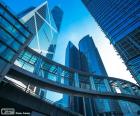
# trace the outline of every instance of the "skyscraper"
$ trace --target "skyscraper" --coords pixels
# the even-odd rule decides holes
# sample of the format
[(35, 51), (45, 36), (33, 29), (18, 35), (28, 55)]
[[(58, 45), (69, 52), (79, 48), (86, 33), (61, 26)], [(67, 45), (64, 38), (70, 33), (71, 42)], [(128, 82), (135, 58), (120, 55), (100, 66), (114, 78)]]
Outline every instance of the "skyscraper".
[[(33, 6), (21, 12), (18, 16), (23, 23), (32, 31), (33, 35), (32, 41), (29, 46), (33, 49), (45, 56), (49, 59), (53, 60), (54, 55), (55, 53), (57, 40), (58, 36), (58, 32), (57, 27), (59, 22), (59, 30), (60, 32), (60, 27), (62, 20), (63, 15), (63, 11), (60, 8), (56, 7), (55, 6), (52, 10), (52, 12), (55, 8), (57, 12), (53, 12), (53, 14), (52, 15), (49, 9), (47, 1), (46, 1), (36, 7)], [(39, 66), (40, 68), (42, 64), (42, 59), (38, 59), (36, 63), (36, 64), (35, 68), (33, 72), (36, 74), (42, 75), (41, 74), (39, 70)], [(40, 94), (42, 97), (46, 97), (47, 93), (47, 91), (43, 89), (36, 89), (36, 93)], [(48, 77), (48, 73), (45, 73), (45, 76)], [(61, 20), (57, 17), (60, 16), (61, 18)]]
[[(85, 71), (85, 67), (89, 66), (88, 67), (87, 69), (86, 67), (87, 72), (93, 73), (97, 75), (102, 75), (107, 77), (108, 76), (105, 68), (99, 53), (97, 48), (96, 47), (92, 38), (88, 35), (87, 35), (81, 39), (79, 43), (79, 50), (81, 54), (81, 70), (83, 71)], [(108, 112), (109, 113), (114, 112), (121, 113), (121, 111), (119, 105), (116, 101), (111, 100), (96, 99), (92, 100), (92, 104), (96, 105), (94, 107), (94, 111), (95, 109), (96, 113), (103, 114), (104, 112)], [(104, 90), (104, 87), (101, 87), (103, 88), (99, 88), (102, 90)], [(83, 64), (85, 65), (82, 65)], [(84, 67), (84, 70), (83, 69)]]
[[(107, 73), (104, 66), (101, 58), (97, 48), (96, 47), (92, 38), (88, 35), (84, 36), (79, 42), (79, 49), (78, 49), (70, 42), (69, 42), (66, 50), (66, 54), (65, 65), (72, 68), (76, 68), (75, 69), (90, 73), (94, 73), (96, 75), (100, 75), (108, 77)], [(121, 116), (122, 114), (122, 112), (118, 101), (111, 100), (105, 99), (97, 99), (91, 98), (93, 99), (85, 98), (76, 97), (72, 98), (69, 98), (70, 101), (73, 101), (74, 104), (73, 109), (74, 107), (74, 111), (80, 112), (81, 114), (88, 115), (97, 114), (101, 115), (106, 114), (116, 114), (116, 113)], [(103, 91), (108, 91), (109, 88), (105, 89), (105, 86), (99, 87), (101, 86), (96, 86), (95, 88), (100, 90)], [(86, 86), (81, 82), (86, 80), (81, 80), (80, 85), (82, 87)], [(102, 83), (104, 82), (98, 82), (98, 79), (96, 84)], [(90, 104), (90, 108), (89, 106)]]
[(74, 68), (75, 69), (80, 70), (81, 66), (80, 65), (80, 53), (78, 49), (74, 46), (72, 42), (69, 42), (66, 49), (65, 61), (65, 65), (68, 67)]
[(29, 44), (30, 41), (32, 36), (31, 32), (20, 22), (18, 20), (7, 8), (6, 9), (2, 2), (0, 2), (0, 82), (2, 77), (3, 78), (5, 74), (6, 74), (8, 70), (11, 65), (15, 60), (21, 52), (25, 46), (25, 45)]
[[(86, 37), (82, 37), (84, 38), (80, 40), (79, 45), (79, 51), (87, 58), (81, 57), (81, 63), (86, 62), (87, 60), (88, 68), (88, 72), (94, 73), (98, 75), (102, 75), (107, 76), (107, 73), (104, 66), (98, 51), (93, 41), (92, 37), (91, 37), (88, 35), (84, 36)], [(87, 66), (83, 66), (81, 67), (85, 67)]]
[(140, 9), (140, 1), (138, 0), (93, 0), (82, 0), (85, 5), (91, 14), (95, 19), (99, 25), (110, 41), (116, 49), (124, 61), (128, 69), (131, 73), (137, 82), (140, 84), (140, 36), (140, 17), (139, 13)]
[[(54, 17), (58, 17), (54, 15), (59, 15), (59, 14), (55, 14), (54, 12), (53, 17), (50, 11), (49, 10), (47, 1), (46, 1), (40, 5), (36, 7), (33, 6), (21, 12), (18, 16), (23, 23), (32, 31), (33, 35), (33, 40), (30, 44), (30, 47), (37, 51), (38, 52), (42, 52), (43, 55), (50, 59), (53, 59), (55, 52), (57, 40), (58, 32), (56, 25), (59, 22), (59, 26), (62, 23), (57, 20), (57, 18), (54, 21)], [(61, 14), (63, 17), (63, 12), (61, 12)], [(59, 13), (58, 11), (57, 13)], [(62, 19), (61, 20), (62, 22)]]
[[(60, 28), (62, 23), (63, 15), (64, 14), (62, 10), (57, 6), (55, 6), (51, 11), (52, 17), (54, 21), (55, 25), (56, 28), (58, 32), (60, 32)], [(46, 56), (47, 58), (52, 59), (53, 59), (53, 55), (55, 54), (51, 54), (55, 52), (56, 46), (56, 39), (55, 39), (51, 42), (53, 43), (49, 46), (48, 51), (49, 51)]]
[[(70, 68), (76, 69), (77, 70), (81, 70), (80, 53), (78, 49), (73, 43), (69, 41), (69, 42), (66, 49), (65, 61), (65, 65)], [(75, 97), (77, 96), (73, 97), (69, 97), (69, 98), (64, 95), (63, 97), (64, 101), (66, 99), (68, 99), (69, 102), (67, 103), (71, 104), (73, 109), (71, 109), (77, 112), (81, 112), (79, 113), (84, 114), (83, 103), (83, 99), (80, 97)]]
[(57, 30), (60, 31), (60, 29), (62, 21), (63, 15), (63, 11), (57, 6), (55, 6), (51, 11), (51, 13), (53, 17), (54, 21), (56, 25)]

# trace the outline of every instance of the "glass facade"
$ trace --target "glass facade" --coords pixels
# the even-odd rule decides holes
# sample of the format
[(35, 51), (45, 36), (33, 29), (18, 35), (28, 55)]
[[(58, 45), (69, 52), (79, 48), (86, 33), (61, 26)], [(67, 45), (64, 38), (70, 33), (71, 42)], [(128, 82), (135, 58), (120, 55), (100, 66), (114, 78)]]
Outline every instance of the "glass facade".
[(75, 69), (80, 70), (81, 66), (80, 65), (80, 53), (78, 49), (76, 48), (72, 42), (69, 42), (66, 49), (65, 61), (65, 65), (68, 67), (74, 68)]
[[(140, 68), (138, 64), (137, 63), (140, 56), (140, 32), (140, 11), (140, 1), (138, 0), (125, 0), (121, 1), (115, 0), (103, 0), (105, 1), (99, 0), (82, 0), (85, 5), (91, 14), (95, 19), (112, 44), (113, 44), (124, 61), (128, 69), (131, 73), (137, 82), (140, 84), (139, 78), (140, 72), (140, 71), (135, 71), (135, 69), (139, 70)], [(130, 64), (134, 66), (130, 67)], [(133, 61), (134, 64), (132, 64), (132, 59)]]
[[(60, 31), (60, 27), (62, 20), (63, 15), (63, 11), (58, 7), (55, 7), (50, 11), (47, 0), (40, 5), (36, 7), (31, 7), (20, 13), (19, 14), (20, 20), (32, 31), (33, 35), (33, 39), (30, 44), (29, 47), (41, 54), (49, 59), (53, 60), (55, 53), (58, 35), (58, 30), (59, 32)], [(42, 75), (43, 73), (44, 77), (48, 77), (49, 79), (54, 80), (56, 81), (56, 77), (54, 74), (50, 74), (46, 72), (42, 71), (40, 72), (39, 68), (42, 67), (43, 61), (42, 63), (42, 59), (37, 59), (36, 63), (34, 68), (30, 68), (31, 72), (32, 70), (34, 74)], [(38, 87), (37, 92), (40, 94), (45, 97), (47, 96), (47, 91), (43, 90), (45, 89), (39, 89)], [(47, 63), (43, 66), (48, 67)], [(48, 93), (53, 95), (55, 94), (53, 93)], [(25, 65), (24, 65), (23, 68), (27, 66)], [(59, 30), (58, 29), (57, 25), (58, 27), (59, 25)]]
[[(102, 75), (107, 76), (107, 74), (104, 66), (98, 51), (93, 41), (92, 37), (91, 37), (88, 35), (84, 37), (80, 40), (79, 45), (79, 50), (86, 58), (88, 66), (88, 70), (89, 68), (88, 72), (94, 73), (98, 75)], [(85, 61), (85, 59), (81, 58), (81, 63)], [(83, 66), (81, 67), (85, 67), (87, 66)]]
[[(32, 7), (24, 11), (19, 14), (20, 18), (20, 20), (32, 31), (33, 35), (34, 33), (33, 40), (29, 46), (33, 49), (50, 59), (53, 59), (55, 53), (57, 40), (58, 35), (58, 31), (60, 30), (61, 21), (62, 23), (63, 12), (59, 7), (55, 7), (50, 11), (48, 7), (48, 3), (46, 2), (45, 2), (37, 7)], [(59, 30), (57, 29), (58, 27), (59, 29)]]
[[(87, 72), (93, 73), (97, 75), (102, 75), (107, 76), (107, 74), (103, 64), (101, 58), (95, 45), (92, 39), (93, 38), (88, 35), (87, 34), (79, 43), (79, 51), (70, 41), (68, 44), (66, 51), (65, 65), (71, 68), (82, 71)], [(71, 97), (73, 98), (69, 98), (70, 103), (73, 103), (73, 109), (74, 111), (82, 113), (84, 115), (102, 114), (106, 112), (108, 113), (115, 112), (122, 114), (118, 103), (116, 102), (118, 101), (109, 100), (97, 99), (93, 99), (81, 97)], [(83, 89), (87, 89), (91, 90), (92, 89), (91, 82), (91, 78), (88, 76), (79, 75), (79, 84), (77, 83), (79, 87)], [(94, 84), (94, 88), (99, 91), (103, 92), (107, 92), (109, 88), (106, 87), (105, 84), (104, 80), (93, 78)], [(83, 110), (80, 109), (83, 108)], [(106, 83), (108, 83), (107, 81)], [(95, 105), (92, 105), (93, 104)]]
[(57, 6), (55, 6), (51, 11), (51, 13), (55, 22), (57, 30), (60, 31), (60, 29), (62, 21), (63, 15), (63, 11)]
[(17, 56), (25, 45), (30, 41), (32, 33), (28, 31), (28, 30), (22, 23), (18, 21), (18, 19), (4, 6), (1, 2), (0, 5), (0, 66), (0, 73), (2, 73), (8, 64), (12, 64)]

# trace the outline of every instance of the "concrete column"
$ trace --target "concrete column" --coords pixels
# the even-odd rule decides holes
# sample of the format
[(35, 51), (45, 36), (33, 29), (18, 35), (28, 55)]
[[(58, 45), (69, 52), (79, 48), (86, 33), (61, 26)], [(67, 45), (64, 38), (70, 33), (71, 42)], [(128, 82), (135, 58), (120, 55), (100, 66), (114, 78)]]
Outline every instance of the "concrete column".
[(92, 76), (88, 77), (90, 78), (90, 82), (91, 88), (92, 90), (96, 90), (96, 89), (93, 77)]
[(74, 79), (75, 87), (79, 87), (78, 88), (80, 87), (79, 78), (79, 77), (78, 73), (74, 73)]

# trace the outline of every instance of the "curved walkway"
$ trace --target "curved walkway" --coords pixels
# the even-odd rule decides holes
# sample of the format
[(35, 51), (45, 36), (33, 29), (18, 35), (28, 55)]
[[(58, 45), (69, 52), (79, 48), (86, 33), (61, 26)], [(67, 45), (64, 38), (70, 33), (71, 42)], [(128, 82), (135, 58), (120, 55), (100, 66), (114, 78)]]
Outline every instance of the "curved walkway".
[[(93, 96), (99, 98), (106, 98), (124, 100), (128, 101), (133, 102), (140, 105), (140, 91), (139, 86), (130, 82), (124, 80), (111, 77), (106, 77), (82, 72), (71, 69), (52, 61), (51, 61), (37, 53), (29, 48), (27, 48), (27, 50), (23, 52), (19, 58), (15, 63), (17, 65), (13, 65), (8, 74), (8, 76), (27, 84), (31, 86), (32, 85), (40, 88), (44, 88), (58, 92), (63, 93), (65, 93), (77, 96), (88, 96), (92, 97)], [(28, 69), (28, 65), (34, 69), (32, 70)], [(22, 66), (20, 66), (21, 61), (22, 62)], [(29, 57), (25, 55), (27, 54), (30, 56)], [(27, 60), (24, 57), (26, 56)], [(29, 59), (31, 60), (26, 61)], [(34, 62), (33, 60), (34, 57)]]

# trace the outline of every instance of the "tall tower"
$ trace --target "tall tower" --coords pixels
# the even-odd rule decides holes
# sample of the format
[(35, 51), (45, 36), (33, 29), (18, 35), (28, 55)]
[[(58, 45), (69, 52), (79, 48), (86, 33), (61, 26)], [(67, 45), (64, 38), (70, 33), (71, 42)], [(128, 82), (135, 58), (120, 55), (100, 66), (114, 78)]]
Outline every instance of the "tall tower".
[[(44, 2), (36, 7), (33, 6), (21, 12), (18, 16), (23, 23), (32, 31), (33, 35), (33, 40), (30, 44), (29, 46), (33, 49), (47, 57), (48, 59), (53, 60), (54, 54), (55, 54), (56, 46), (58, 35), (58, 31), (56, 26), (56, 22), (60, 22), (58, 23), (61, 24), (61, 22), (57, 21), (57, 16), (54, 15), (60, 15), (58, 14), (53, 14), (53, 17), (48, 6), (48, 4), (46, 0), (45, 2)], [(42, 59), (39, 58), (36, 63), (34, 70), (34, 73), (40, 75), (41, 75), (39, 68), (42, 64)], [(47, 91), (43, 89), (36, 89), (36, 93), (42, 95), (40, 96), (46, 97), (47, 93)], [(46, 72), (45, 77), (49, 76), (48, 75)], [(61, 10), (61, 15), (63, 15), (62, 11)], [(55, 20), (52, 18), (55, 17)], [(58, 11), (57, 13), (59, 13)], [(58, 20), (60, 20), (59, 18)], [(62, 22), (62, 19), (61, 20)]]
[[(64, 14), (62, 10), (60, 10), (62, 9), (57, 6), (55, 6), (51, 11), (52, 18), (54, 22), (54, 24), (59, 34), (60, 30), (60, 28), (62, 23), (63, 15)], [(46, 54), (46, 57), (50, 59), (53, 59), (53, 54), (54, 56), (53, 52), (54, 54), (56, 47), (56, 41), (55, 39), (52, 43), (52, 45), (51, 43), (48, 49), (49, 52)]]
[[(77, 47), (71, 42), (69, 42), (66, 49), (65, 61), (65, 65), (68, 67), (78, 70), (81, 70), (80, 53), (78, 49), (79, 48), (75, 48)], [(75, 97), (77, 96), (66, 98), (69, 99), (69, 104), (72, 105), (73, 111), (80, 112), (82, 114), (84, 114), (83, 99), (81, 97)], [(64, 99), (66, 99), (65, 95), (63, 98)]]
[[(0, 83), (4, 77), (4, 76), (8, 71), (11, 66), (17, 58), (20, 53), (22, 52), (24, 47), (28, 45), (31, 40), (32, 36), (31, 32), (20, 22), (17, 19), (13, 13), (8, 9), (7, 9), (5, 4), (1, 1), (0, 2), (0, 11), (1, 9), (0, 16), (1, 14), (0, 21)], [(15, 23), (16, 21), (16, 25)]]
[[(82, 37), (84, 38), (80, 40), (79, 45), (79, 50), (86, 58), (86, 60), (85, 59), (85, 58), (81, 57), (81, 63), (86, 62), (84, 61), (87, 61), (88, 67), (88, 71), (92, 73), (94, 73), (98, 75), (102, 75), (107, 76), (107, 72), (106, 71), (103, 63), (100, 56), (98, 51), (93, 41), (92, 37), (91, 37), (88, 35), (84, 36), (86, 37)], [(85, 67), (87, 66), (83, 66), (81, 67)]]
[(66, 49), (65, 63), (66, 66), (72, 68), (77, 69), (75, 70), (80, 70), (81, 66), (80, 65), (80, 53), (78, 49), (74, 46), (72, 42), (69, 42)]
[(50, 11), (48, 7), (48, 4), (46, 0), (45, 2), (40, 5), (39, 5), (36, 7), (33, 6), (21, 12), (18, 16), (23, 23), (32, 31), (33, 35), (33, 40), (30, 45), (30, 47), (37, 51), (37, 52), (41, 53), (49, 59), (53, 59), (55, 52), (56, 46), (58, 35), (58, 31), (56, 27), (56, 23), (57, 19), (55, 20), (52, 18), (56, 16), (54, 15), (56, 14), (52, 14), (55, 16), (52, 17), (52, 15)]
[(140, 1), (138, 0), (82, 0), (85, 5), (91, 14), (95, 19), (99, 25), (110, 41), (116, 49), (125, 63), (128, 69), (131, 73), (137, 82), (140, 84), (140, 12)]
[[(105, 68), (99, 53), (97, 48), (96, 47), (92, 38), (88, 35), (87, 35), (81, 39), (79, 43), (79, 50), (81, 54), (81, 70), (83, 71), (87, 71), (86, 70), (91, 73), (93, 73), (97, 75), (108, 76)], [(93, 99), (95, 100), (91, 103), (94, 104), (94, 109), (96, 113), (104, 114), (102, 113), (107, 112), (109, 113), (114, 112), (121, 113), (121, 111), (119, 105), (116, 101), (111, 100), (95, 99)], [(101, 90), (104, 88), (100, 88)], [(83, 64), (85, 65), (82, 65)], [(83, 69), (84, 67), (84, 70)]]
[(57, 6), (55, 6), (51, 11), (51, 13), (53, 17), (54, 21), (56, 25), (56, 27), (59, 33), (61, 25), (63, 17), (63, 13), (62, 9), (61, 9)]

